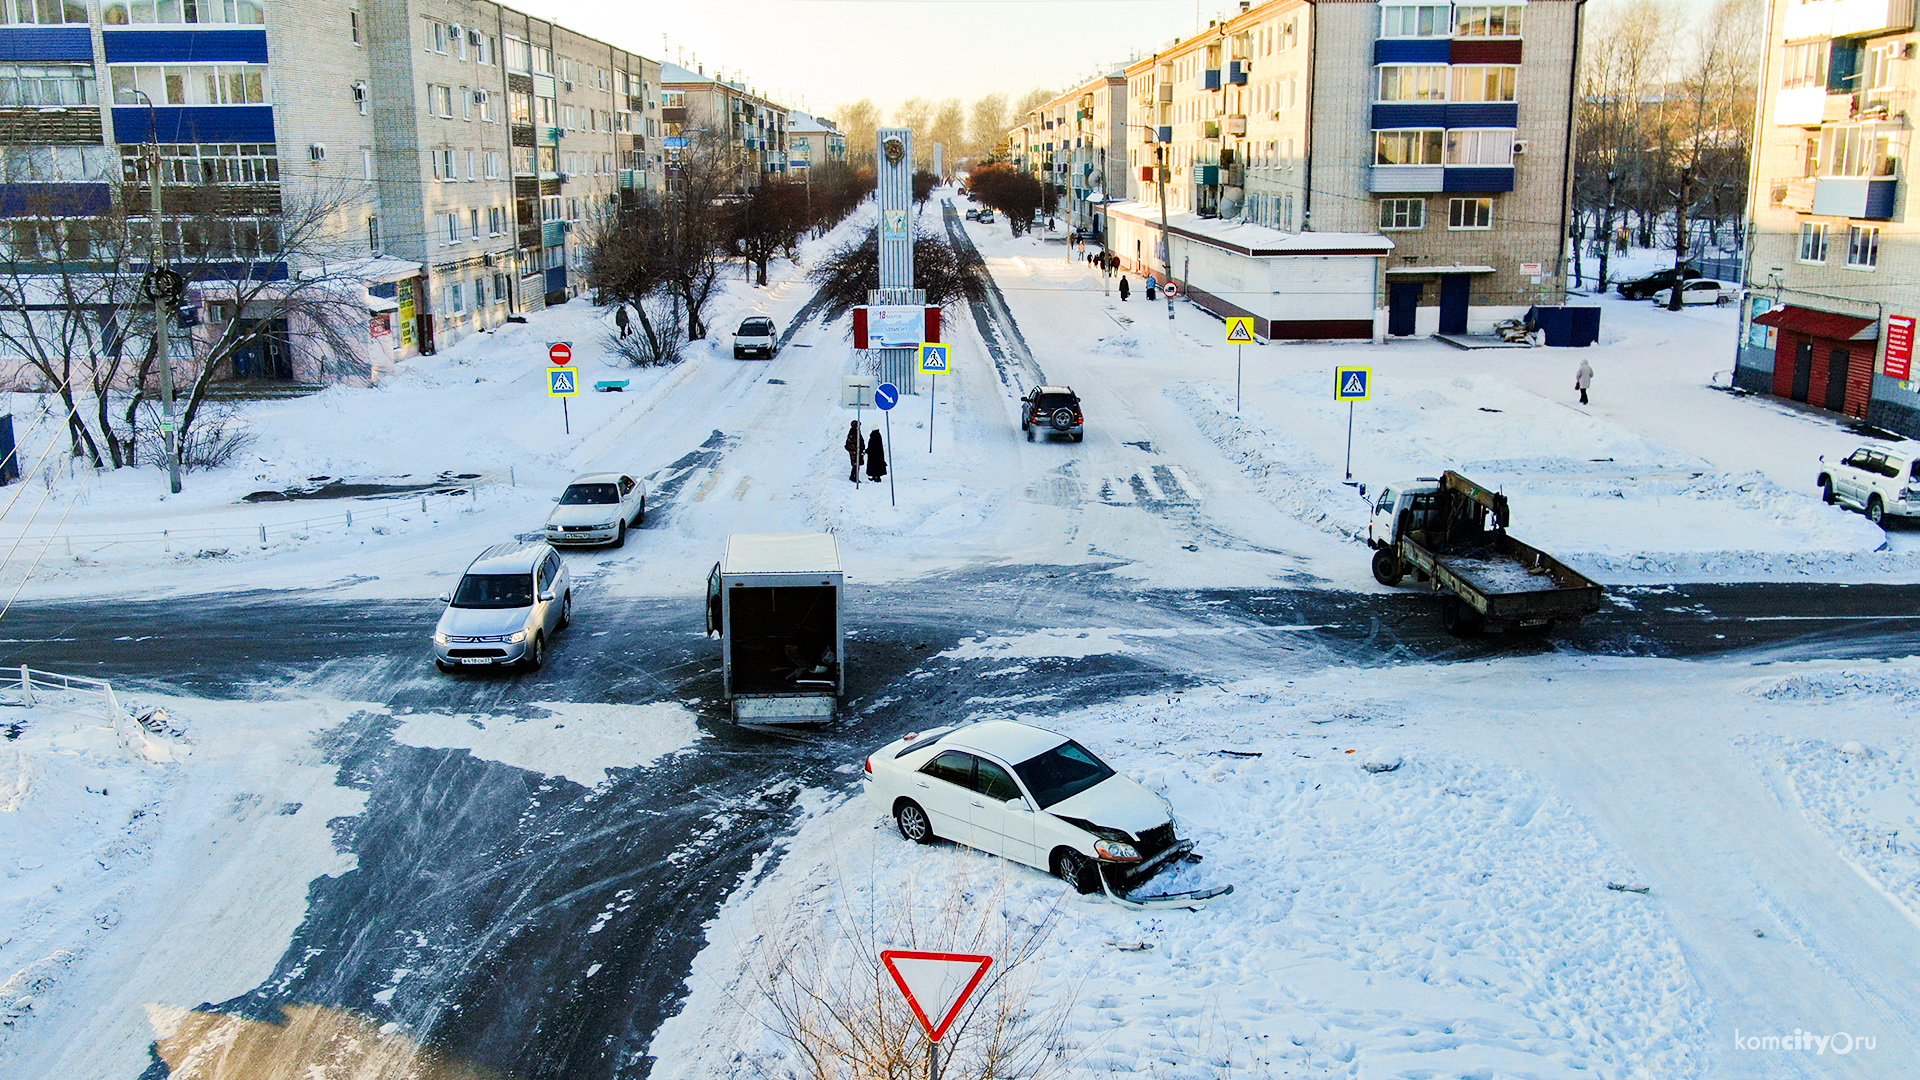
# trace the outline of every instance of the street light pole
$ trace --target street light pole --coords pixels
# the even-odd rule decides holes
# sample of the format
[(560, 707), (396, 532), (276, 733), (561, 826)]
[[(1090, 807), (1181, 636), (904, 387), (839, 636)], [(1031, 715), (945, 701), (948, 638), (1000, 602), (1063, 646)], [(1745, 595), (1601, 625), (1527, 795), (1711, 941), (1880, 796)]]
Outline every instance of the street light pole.
[[(1166, 178), (1167, 172), (1165, 144), (1161, 143), (1155, 146), (1156, 163), (1156, 177), (1160, 207), (1161, 225), (1160, 257), (1168, 282), (1172, 282), (1171, 263), (1170, 232), (1166, 193)], [(1166, 301), (1168, 320), (1173, 321), (1175, 317), (1173, 297), (1167, 294), (1163, 284), (1162, 294)]]
[(150, 193), (150, 266), (145, 281), (146, 291), (154, 306), (154, 343), (161, 385), (162, 407), (161, 427), (171, 492), (178, 495), (182, 490), (177, 439), (167, 311), (170, 301), (178, 299), (166, 285), (169, 280), (164, 262), (162, 175), (162, 162), (158, 140), (157, 110), (148, 94), (136, 89), (129, 92), (146, 103), (150, 114), (150, 141), (146, 160)]

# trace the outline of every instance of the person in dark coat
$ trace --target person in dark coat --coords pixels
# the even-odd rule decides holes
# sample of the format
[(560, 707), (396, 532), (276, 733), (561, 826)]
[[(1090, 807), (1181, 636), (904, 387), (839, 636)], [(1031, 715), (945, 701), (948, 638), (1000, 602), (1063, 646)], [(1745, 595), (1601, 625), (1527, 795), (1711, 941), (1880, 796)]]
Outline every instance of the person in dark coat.
[(1128, 300), (1131, 289), (1128, 279), (1123, 275), (1120, 279), (1118, 288), (1120, 299), (1124, 302)]
[(881, 433), (877, 429), (871, 433), (866, 449), (866, 465), (868, 478), (876, 484), (887, 474), (887, 465)]
[(629, 318), (626, 305), (622, 304), (616, 309), (615, 321), (619, 337), (625, 339), (629, 333)]
[(862, 462), (863, 446), (859, 421), (851, 421), (844, 445), (850, 460), (850, 470), (849, 479), (858, 486), (859, 480), (859, 469)]

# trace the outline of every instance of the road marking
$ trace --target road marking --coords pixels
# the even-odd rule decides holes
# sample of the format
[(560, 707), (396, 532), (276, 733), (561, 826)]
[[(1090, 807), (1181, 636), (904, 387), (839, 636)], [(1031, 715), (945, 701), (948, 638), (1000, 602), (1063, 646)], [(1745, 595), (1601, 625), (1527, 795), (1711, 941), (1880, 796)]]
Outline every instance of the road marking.
[(1168, 496), (1151, 475), (1146, 473), (1135, 474), (1134, 479), (1146, 490), (1148, 497), (1157, 502), (1168, 502)]
[(1103, 501), (1115, 504), (1132, 504), (1137, 501), (1129, 479), (1119, 478), (1104, 478), (1101, 484), (1101, 496)]
[(1920, 619), (1920, 615), (1887, 614), (1889, 615), (1858, 615), (1800, 616), (1792, 615), (1743, 617), (1743, 621), (1751, 622), (1770, 621), (1881, 621)]
[(743, 476), (741, 480), (736, 486), (732, 494), (733, 501), (744, 501), (745, 496), (751, 485), (751, 476)]
[(1193, 501), (1198, 502), (1202, 500), (1202, 495), (1190, 478), (1179, 465), (1169, 465), (1164, 467), (1175, 482)]

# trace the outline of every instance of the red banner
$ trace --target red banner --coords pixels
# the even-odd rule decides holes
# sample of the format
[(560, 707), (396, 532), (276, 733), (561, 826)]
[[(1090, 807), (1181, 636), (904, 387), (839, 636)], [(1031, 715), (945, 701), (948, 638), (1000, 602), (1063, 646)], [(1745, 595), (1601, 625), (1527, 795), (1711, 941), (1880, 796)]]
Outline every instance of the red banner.
[(1893, 315), (1888, 317), (1886, 353), (1884, 371), (1888, 377), (1905, 381), (1910, 378), (1915, 332), (1916, 320), (1913, 316)]

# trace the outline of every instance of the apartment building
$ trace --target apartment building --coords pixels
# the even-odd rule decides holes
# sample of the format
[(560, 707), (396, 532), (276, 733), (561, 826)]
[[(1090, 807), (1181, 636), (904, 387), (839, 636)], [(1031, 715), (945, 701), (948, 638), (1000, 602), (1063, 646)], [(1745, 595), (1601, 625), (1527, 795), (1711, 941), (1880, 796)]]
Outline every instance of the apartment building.
[(813, 169), (831, 164), (844, 164), (847, 159), (846, 139), (831, 119), (819, 118), (797, 110), (789, 112), (787, 127), (788, 169), (796, 179), (805, 179)]
[(1563, 246), (1571, 189), (1572, 88), (1582, 0), (1497, 4), (1448, 4), (1417, 0), (1270, 0), (1163, 47), (1126, 67), (1127, 201), (1109, 205), (1108, 245), (1133, 271), (1176, 280), (1195, 301), (1221, 314), (1251, 314), (1266, 337), (1356, 338), (1484, 331), (1497, 321), (1564, 298)]
[(1040, 154), (1048, 161), (1046, 171), (1035, 170), (1053, 187), (1060, 212), (1073, 230), (1099, 237), (1107, 236), (1106, 204), (1123, 199), (1127, 190), (1127, 82), (1124, 72), (1117, 71), (1090, 79), (1030, 112), (1024, 129), (1037, 133)]
[(1835, 411), (1908, 436), (1920, 436), (1920, 385), (1911, 372), (1916, 318), (1920, 318), (1920, 229), (1911, 224), (1907, 208), (1914, 204), (1902, 176), (1912, 136), (1911, 116), (1920, 82), (1913, 4), (1908, 0), (1774, 0), (1770, 9), (1750, 187), (1748, 289), (1733, 378), (1737, 386)]
[[(234, 361), (236, 377), (376, 379), (396, 362), (577, 294), (582, 289), (580, 224), (589, 224), (617, 204), (620, 190), (662, 186), (658, 63), (487, 0), (323, 0), (298, 6), (227, 0), (65, 0), (58, 4), (11, 5), (0, 40), (0, 152), (24, 162), (46, 159), (50, 169), (10, 169), (0, 203), (65, 206), (73, 215), (103, 214), (120, 202), (137, 215), (149, 196), (141, 159), (158, 144), (170, 243), (182, 242), (174, 215), (218, 205), (223, 220), (197, 227), (195, 243), (217, 245), (225, 235), (270, 236), (323, 208), (327, 232), (279, 250), (280, 259), (243, 269), (255, 275), (349, 274), (365, 285), (368, 315), (358, 357), (319, 356), (303, 346), (298, 326), (268, 326), (263, 345)], [(47, 238), (19, 233), (6, 253), (17, 265), (49, 257)], [(209, 310), (210, 320), (245, 319), (249, 313)]]
[(744, 82), (724, 80), (673, 64), (664, 64), (662, 110), (669, 177), (678, 155), (690, 149), (702, 134), (717, 138), (742, 161), (738, 181), (741, 191), (759, 183), (764, 175), (786, 172), (788, 164), (787, 122), (791, 110), (749, 89)]

